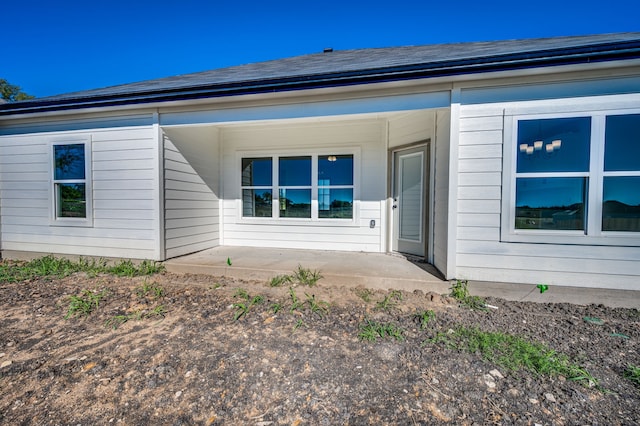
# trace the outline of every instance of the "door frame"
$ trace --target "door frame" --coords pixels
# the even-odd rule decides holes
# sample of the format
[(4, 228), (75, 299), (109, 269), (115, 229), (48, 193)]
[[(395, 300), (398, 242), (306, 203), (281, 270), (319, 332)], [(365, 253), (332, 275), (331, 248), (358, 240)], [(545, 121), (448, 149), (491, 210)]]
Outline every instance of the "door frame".
[(393, 207), (396, 188), (396, 156), (400, 153), (421, 148), (424, 150), (423, 165), (424, 169), (423, 184), (423, 200), (424, 221), (422, 228), (422, 235), (424, 255), (424, 260), (432, 264), (433, 260), (433, 209), (431, 208), (433, 197), (433, 145), (430, 139), (394, 147), (388, 150), (388, 168), (389, 172), (388, 181), (388, 200), (389, 204), (388, 213), (388, 251), (397, 253), (398, 231), (399, 225), (396, 219), (396, 214)]

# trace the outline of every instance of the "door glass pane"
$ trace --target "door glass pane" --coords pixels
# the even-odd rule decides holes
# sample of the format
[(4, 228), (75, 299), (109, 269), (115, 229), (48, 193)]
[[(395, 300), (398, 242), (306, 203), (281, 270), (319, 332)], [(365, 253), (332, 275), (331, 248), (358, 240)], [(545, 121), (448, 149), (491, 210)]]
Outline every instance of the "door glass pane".
[(303, 157), (280, 157), (279, 162), (279, 186), (311, 186), (311, 156), (305, 156)]
[(399, 220), (399, 238), (414, 241), (420, 241), (421, 236), (422, 196), (423, 190), (422, 159), (422, 155), (411, 155), (400, 158), (400, 169)]
[(272, 186), (272, 158), (242, 158), (242, 186)]
[(318, 156), (318, 181), (326, 182), (321, 185), (353, 185), (353, 155), (331, 155), (327, 156)]
[(84, 144), (71, 144), (69, 145), (54, 145), (55, 168), (54, 177), (55, 180), (81, 180), (85, 179), (85, 151)]
[(242, 193), (243, 199), (243, 217), (272, 217), (272, 189), (243, 189)]
[(279, 201), (280, 217), (284, 217), (311, 218), (311, 189), (289, 189), (281, 188), (279, 191)]
[(591, 117), (586, 117), (574, 118), (524, 120), (518, 121), (517, 169), (517, 173), (548, 172), (584, 172), (589, 170)]
[(640, 114), (630, 115), (608, 116), (606, 119), (605, 142), (605, 171), (640, 171)]
[(86, 218), (86, 195), (85, 184), (55, 184), (56, 192), (57, 217), (76, 218)]
[(516, 208), (515, 229), (521, 229), (585, 230), (585, 213), (587, 185), (586, 178), (577, 177), (569, 178), (517, 178), (516, 183)]
[(319, 187), (318, 192), (319, 218), (330, 218), (351, 219), (353, 216), (353, 189), (339, 188), (340, 189)]
[(623, 231), (640, 232), (640, 176), (632, 177), (605, 177), (603, 185), (603, 208), (602, 231)]

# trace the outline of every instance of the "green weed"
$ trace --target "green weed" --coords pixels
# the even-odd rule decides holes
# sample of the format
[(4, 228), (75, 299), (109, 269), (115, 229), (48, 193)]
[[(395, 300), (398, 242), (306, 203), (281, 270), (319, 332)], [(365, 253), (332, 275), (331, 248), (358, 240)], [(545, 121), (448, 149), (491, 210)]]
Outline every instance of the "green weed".
[(499, 332), (485, 332), (475, 328), (460, 327), (447, 333), (440, 333), (430, 342), (435, 343), (443, 343), (448, 347), (456, 350), (479, 354), (486, 360), (513, 371), (526, 370), (536, 374), (549, 375), (562, 375), (568, 379), (580, 382), (590, 387), (597, 385), (597, 380), (584, 368), (571, 362), (568, 356), (557, 352), (540, 343), (527, 341), (523, 338)]
[(122, 260), (112, 266), (106, 267), (106, 272), (114, 275), (123, 277), (146, 276), (155, 274), (163, 271), (164, 267), (163, 265), (153, 261), (145, 260), (137, 265), (130, 260)]
[(478, 296), (471, 296), (468, 289), (468, 284), (467, 280), (456, 280), (456, 283), (452, 285), (451, 290), (450, 296), (457, 300), (460, 304), (467, 307), (471, 309), (486, 310), (486, 304), (485, 300)]
[(299, 300), (293, 288), (291, 286), (289, 289), (289, 295), (291, 300), (290, 313), (292, 313), (298, 309), (303, 307), (304, 303)]
[(382, 301), (377, 302), (376, 308), (381, 310), (388, 311), (395, 307), (397, 305), (397, 301), (402, 301), (402, 293), (396, 290), (392, 290), (388, 295), (386, 295)]
[(110, 327), (116, 329), (121, 325), (129, 321), (147, 319), (157, 317), (164, 317), (167, 312), (166, 308), (162, 305), (158, 305), (153, 309), (149, 311), (140, 311), (140, 310), (124, 315), (117, 315), (105, 321), (105, 326)]
[(307, 326), (305, 322), (301, 319), (298, 319), (296, 323), (293, 328), (292, 332), (294, 332), (298, 330), (300, 328), (304, 326), (305, 327)]
[(280, 287), (282, 286), (291, 284), (293, 279), (290, 275), (277, 275), (270, 280), (269, 285), (272, 287)]
[(140, 298), (144, 298), (150, 295), (154, 298), (157, 299), (161, 298), (165, 296), (165, 290), (160, 286), (155, 283), (151, 284), (145, 281), (136, 291), (136, 295)]
[(426, 328), (431, 321), (435, 320), (436, 316), (434, 311), (432, 310), (424, 310), (426, 311), (419, 312), (413, 315), (414, 320), (416, 320), (420, 325), (420, 329), (423, 330)]
[(237, 302), (232, 305), (235, 310), (234, 317), (234, 321), (238, 320), (247, 314), (252, 306), (262, 303), (264, 301), (264, 297), (259, 295), (252, 297), (248, 294), (246, 290), (238, 288), (235, 293), (233, 297), (238, 297), (244, 300), (243, 302)]
[(67, 319), (78, 316), (87, 316), (99, 307), (100, 300), (107, 294), (106, 289), (100, 292), (96, 292), (88, 290), (83, 290), (80, 296), (73, 295), (69, 299), (69, 306), (67, 310), (67, 313), (64, 318)]
[(275, 303), (271, 305), (271, 309), (273, 313), (273, 314), (277, 314), (282, 308), (282, 304), (278, 303)]
[(317, 284), (318, 281), (323, 278), (319, 271), (315, 270), (311, 271), (310, 269), (304, 268), (299, 264), (297, 268), (293, 275), (293, 279), (297, 281), (299, 284), (304, 285), (311, 287)]
[(373, 291), (371, 289), (365, 288), (356, 288), (355, 290), (354, 288), (354, 293), (364, 301), (364, 302), (369, 303), (371, 302), (371, 296), (373, 295)]
[(365, 319), (364, 323), (360, 324), (359, 328), (360, 330), (358, 336), (360, 340), (371, 341), (375, 341), (379, 338), (392, 338), (399, 341), (404, 340), (404, 330), (400, 327), (392, 323), (382, 323), (368, 319)]
[(307, 303), (312, 313), (317, 314), (322, 319), (329, 309), (329, 303), (324, 301), (320, 301), (316, 300), (315, 295), (310, 295), (305, 293)]
[(623, 375), (626, 379), (630, 380), (634, 385), (640, 387), (640, 367), (632, 365), (628, 365)]

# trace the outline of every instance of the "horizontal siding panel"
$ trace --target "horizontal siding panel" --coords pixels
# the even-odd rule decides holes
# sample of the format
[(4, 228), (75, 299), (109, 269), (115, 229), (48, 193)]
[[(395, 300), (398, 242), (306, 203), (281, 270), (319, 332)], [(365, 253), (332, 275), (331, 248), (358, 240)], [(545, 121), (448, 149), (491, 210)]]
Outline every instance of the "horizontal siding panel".
[(80, 253), (85, 256), (107, 257), (133, 259), (145, 259), (156, 260), (154, 250), (150, 247), (140, 249), (133, 247), (113, 247), (91, 246), (81, 246), (58, 244), (45, 244), (18, 242), (4, 242), (2, 250), (24, 251), (61, 254), (76, 255)]
[(489, 172), (467, 173), (461, 174), (459, 175), (458, 184), (461, 186), (501, 186), (502, 182), (502, 177), (501, 172), (497, 171), (498, 172)]
[(98, 171), (94, 170), (93, 175), (94, 181), (101, 180), (154, 180), (156, 171), (151, 169), (146, 169), (144, 170), (121, 170), (115, 171), (111, 170), (107, 171)]
[(211, 235), (219, 233), (219, 228), (217, 224), (209, 224), (207, 225), (195, 226), (173, 229), (168, 229), (166, 232), (166, 236), (167, 240), (181, 237), (185, 236), (202, 235)]
[(214, 194), (210, 192), (196, 191), (187, 191), (165, 190), (165, 198), (168, 200), (181, 200), (204, 201), (215, 203), (210, 206), (213, 208), (217, 207), (217, 199)]
[(3, 205), (1, 209), (2, 216), (21, 216), (34, 217), (49, 218), (49, 210), (48, 206), (45, 208), (34, 208), (8, 207)]
[[(480, 241), (459, 241), (457, 247), (458, 253), (477, 254), (484, 254), (497, 256), (508, 255), (526, 256), (534, 258), (557, 257), (568, 259), (595, 259), (612, 260), (616, 261), (620, 260), (636, 262), (640, 259), (640, 247), (604, 246), (572, 245), (535, 244)], [(640, 263), (638, 266), (640, 275)]]
[(500, 131), (488, 131), (468, 132), (464, 132), (460, 133), (459, 138), (459, 146), (482, 145), (502, 145), (503, 141), (503, 133), (500, 129)]
[(198, 183), (200, 184), (204, 182), (201, 177), (196, 174), (192, 174), (173, 170), (165, 170), (165, 180), (170, 181), (176, 181), (185, 182)]
[(143, 126), (135, 128), (119, 129), (114, 130), (110, 129), (102, 131), (98, 130), (92, 134), (92, 140), (95, 142), (107, 142), (120, 141), (124, 142), (128, 141), (138, 143), (142, 140), (146, 139), (154, 142), (155, 137), (153, 127), (141, 127)]
[(486, 214), (466, 213), (462, 213), (458, 215), (458, 226), (495, 227), (500, 227), (501, 223), (500, 222), (501, 217), (500, 214)]
[(461, 146), (459, 148), (459, 158), (464, 159), (470, 159), (493, 158), (502, 158), (502, 145), (491, 144), (489, 145), (483, 145)]
[(132, 189), (128, 190), (94, 190), (94, 200), (154, 200), (154, 192), (150, 190), (137, 190)]
[(183, 246), (167, 248), (166, 253), (166, 258), (168, 259), (200, 251), (219, 246), (217, 238), (216, 240), (212, 240), (206, 241), (200, 243), (196, 243), (188, 244)]
[(48, 191), (49, 187), (49, 183), (46, 181), (10, 181), (0, 180), (0, 191), (20, 191), (27, 190), (25, 191), (35, 190)]
[(112, 219), (135, 220), (154, 220), (154, 210), (136, 210), (122, 209), (115, 206), (111, 206), (111, 209), (104, 209), (94, 210), (94, 219)]
[(0, 138), (0, 156), (7, 158), (11, 158), (12, 156), (29, 155), (39, 155), (37, 156), (46, 155), (44, 156), (50, 155), (50, 149), (48, 145), (44, 143), (8, 143)]
[(111, 151), (115, 151), (146, 150), (155, 150), (157, 147), (156, 143), (154, 139), (116, 140), (111, 139), (105, 140), (96, 140), (94, 137), (92, 145), (92, 152)]
[(47, 199), (19, 199), (7, 198), (2, 200), (2, 208), (31, 208), (48, 209), (49, 203)]
[(458, 162), (458, 169), (460, 173), (472, 172), (497, 172), (501, 171), (502, 167), (502, 163), (501, 159), (497, 158), (495, 159), (460, 159)]
[(113, 170), (118, 171), (122, 170), (129, 171), (134, 170), (155, 169), (155, 160), (123, 160), (119, 161), (93, 161), (93, 171), (104, 171)]
[[(153, 250), (155, 243), (153, 239), (133, 238), (127, 239), (103, 237), (98, 238), (94, 237), (68, 237), (62, 238), (58, 235), (26, 234), (19, 233), (6, 232), (2, 234), (5, 243), (16, 242), (14, 243), (36, 244), (43, 247), (58, 245), (65, 245), (81, 247), (127, 248), (131, 248), (139, 250)], [(83, 251), (79, 251), (75, 254), (83, 254)], [(3, 244), (3, 248), (8, 248)], [(49, 252), (46, 248), (44, 251)]]
[(98, 199), (93, 202), (94, 210), (119, 208), (127, 210), (155, 210), (155, 204), (154, 200), (149, 199), (145, 200), (108, 200)]
[(469, 227), (459, 226), (457, 229), (457, 238), (460, 240), (471, 240), (494, 241), (499, 241), (500, 237), (500, 228), (478, 227)]
[(16, 162), (11, 164), (3, 164), (1, 168), (3, 174), (6, 173), (24, 173), (41, 172), (44, 170), (48, 170), (48, 163), (18, 163)]
[(152, 191), (156, 189), (156, 186), (154, 181), (150, 179), (130, 179), (128, 180), (97, 180), (93, 182), (93, 188), (95, 191), (108, 190), (117, 190), (121, 191), (138, 190), (147, 190)]
[(483, 281), (490, 281), (537, 284), (544, 283), (551, 285), (573, 286), (599, 288), (612, 288), (626, 290), (639, 290), (638, 276), (628, 276), (609, 273), (605, 274), (572, 273), (560, 272), (548, 272), (536, 270), (513, 270), (460, 267), (456, 269), (456, 278)]
[(122, 150), (110, 151), (93, 151), (93, 161), (114, 161), (137, 160), (150, 160), (155, 158), (155, 153), (153, 150), (137, 149), (132, 149), (124, 151)]
[(95, 218), (94, 221), (94, 228), (99, 229), (123, 229), (146, 230), (150, 231), (154, 230), (155, 226), (155, 220), (146, 219), (148, 220), (140, 219), (99, 219)]
[(183, 163), (175, 161), (173, 161), (165, 159), (165, 168), (168, 170), (176, 171), (186, 173), (193, 174), (194, 172), (193, 168), (187, 163)]
[(165, 202), (166, 209), (213, 209), (217, 207), (217, 201), (201, 201), (179, 200), (175, 200), (167, 199)]
[(33, 182), (36, 181), (43, 181), (47, 182), (49, 178), (49, 173), (47, 172), (1, 172), (0, 176), (1, 176), (2, 181), (20, 181), (18, 182), (27, 181)]
[(635, 262), (625, 261), (619, 261), (596, 259), (572, 259), (569, 262), (566, 258), (558, 257), (551, 257), (541, 258), (525, 256), (500, 256), (471, 254), (457, 254), (458, 265), (464, 267), (475, 267), (501, 269), (524, 270), (554, 271), (563, 272), (577, 272), (598, 274), (604, 271), (614, 271), (618, 274), (625, 275), (636, 275), (640, 274), (640, 269)]
[(197, 226), (218, 224), (218, 217), (214, 216), (207, 216), (205, 217), (191, 218), (189, 217), (177, 219), (170, 219), (166, 220), (166, 228), (167, 230), (171, 229)]
[(189, 191), (206, 192), (212, 192), (208, 185), (203, 182), (199, 183), (195, 182), (185, 182), (173, 180), (167, 180), (165, 183), (165, 189), (168, 190)]
[(344, 236), (331, 234), (301, 234), (278, 232), (264, 232), (249, 234), (241, 232), (231, 231), (225, 229), (225, 239), (252, 241), (264, 241), (275, 240), (296, 242), (306, 242), (310, 245), (320, 242), (336, 244), (357, 242), (359, 244), (374, 244), (379, 245), (380, 236), (376, 234), (368, 236), (364, 235), (358, 236), (357, 240), (346, 240)]
[(323, 224), (319, 221), (312, 224), (302, 225), (288, 224), (284, 225), (262, 224), (236, 223), (225, 223), (225, 232), (244, 232), (250, 234), (266, 233), (289, 234), (304, 234), (308, 235), (317, 234), (329, 234), (334, 236), (352, 236), (373, 235), (378, 235), (378, 233), (368, 227), (352, 226), (336, 226), (333, 224)]
[(478, 131), (497, 130), (501, 131), (503, 126), (503, 116), (490, 115), (492, 116), (484, 116), (464, 118), (460, 119), (460, 132), (474, 131)]
[(165, 219), (169, 220), (170, 219), (198, 218), (203, 217), (213, 217), (217, 215), (217, 211), (212, 211), (209, 209), (200, 209), (202, 210), (194, 209), (185, 210), (183, 209), (166, 209), (165, 212)]
[(100, 239), (95, 236), (98, 234), (100, 238), (111, 239), (120, 239), (127, 240), (132, 239), (149, 240), (155, 237), (150, 227), (148, 230), (140, 229), (99, 229), (95, 227), (55, 226), (51, 226), (47, 223), (40, 226), (10, 225), (3, 230), (3, 238), (5, 234), (38, 235), (54, 238), (58, 236), (61, 240), (86, 238), (93, 239)]
[(236, 246), (263, 247), (290, 249), (334, 250), (374, 252), (379, 252), (379, 240), (371, 244), (352, 242), (319, 242), (315, 241), (311, 242), (299, 241), (280, 240), (274, 239), (266, 241), (258, 240), (236, 240), (228, 238), (225, 234), (225, 245)]
[(183, 247), (205, 242), (208, 242), (215, 245), (217, 240), (218, 242), (219, 236), (217, 233), (211, 233), (209, 234), (199, 234), (186, 236), (175, 238), (167, 239), (165, 244), (167, 248)]
[(43, 190), (0, 190), (0, 200), (13, 199), (47, 199), (49, 194), (48, 189)]
[(496, 186), (485, 186), (475, 187), (460, 186), (458, 189), (458, 200), (501, 200), (501, 188)]
[(2, 170), (4, 171), (4, 165), (15, 164), (27, 164), (32, 163), (45, 164), (49, 164), (50, 156), (45, 153), (39, 153), (35, 154), (0, 154), (0, 163), (2, 165)]
[(500, 213), (501, 209), (501, 204), (500, 200), (458, 200), (458, 213)]

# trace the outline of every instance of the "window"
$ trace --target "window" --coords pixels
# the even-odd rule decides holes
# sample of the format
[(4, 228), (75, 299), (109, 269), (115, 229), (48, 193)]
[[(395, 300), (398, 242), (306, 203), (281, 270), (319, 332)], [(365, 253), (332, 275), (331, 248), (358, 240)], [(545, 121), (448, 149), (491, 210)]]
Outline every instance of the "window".
[(602, 224), (602, 231), (617, 231), (640, 232), (640, 114), (606, 116), (603, 191)]
[(91, 211), (90, 192), (90, 186), (86, 177), (90, 175), (89, 168), (89, 154), (88, 143), (53, 143), (53, 180), (53, 218), (56, 224), (83, 225), (89, 223)]
[(512, 154), (504, 156), (513, 171), (511, 180), (505, 181), (505, 186), (511, 195), (505, 198), (511, 202), (504, 207), (512, 213), (504, 216), (503, 239), (515, 241), (566, 243), (638, 245), (638, 233), (640, 229), (640, 138), (640, 114), (602, 113), (574, 117), (514, 118)]
[(353, 220), (354, 184), (354, 154), (342, 154), (340, 155), (309, 155), (242, 158), (242, 216), (246, 218), (268, 218), (321, 220), (326, 219), (346, 219)]

